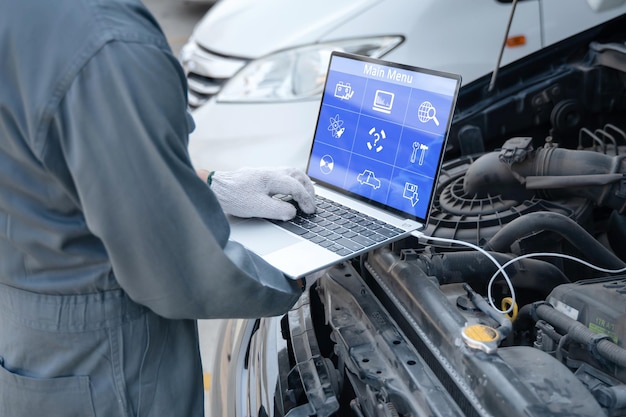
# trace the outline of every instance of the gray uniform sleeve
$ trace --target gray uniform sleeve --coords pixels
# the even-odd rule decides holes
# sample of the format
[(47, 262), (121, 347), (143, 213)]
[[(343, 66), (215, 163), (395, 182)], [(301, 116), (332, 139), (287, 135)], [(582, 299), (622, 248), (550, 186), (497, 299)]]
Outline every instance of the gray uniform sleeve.
[(184, 77), (173, 56), (149, 45), (115, 42), (104, 47), (79, 74), (61, 103), (54, 126), (59, 126), (58, 140), (89, 229), (101, 239), (109, 255), (114, 273), (121, 287), (136, 301), (169, 318), (246, 318), (283, 314), (297, 299), (300, 292), (297, 284), (236, 243), (228, 241), (229, 231), (228, 224), (216, 198), (205, 183), (197, 177), (187, 152), (188, 129)]

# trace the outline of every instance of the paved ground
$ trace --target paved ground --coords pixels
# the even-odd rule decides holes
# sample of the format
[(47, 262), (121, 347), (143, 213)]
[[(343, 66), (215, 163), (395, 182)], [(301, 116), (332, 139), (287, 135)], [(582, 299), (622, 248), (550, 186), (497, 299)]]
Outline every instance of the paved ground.
[[(210, 8), (210, 4), (206, 4), (186, 3), (182, 0), (143, 0), (144, 3), (153, 14), (163, 29), (174, 53), (177, 57), (181, 48), (187, 40), (195, 25), (206, 12)], [(210, 390), (211, 380), (211, 376), (217, 333), (218, 321), (201, 320), (199, 322), (200, 340), (200, 347), (203, 361), (204, 371), (205, 391)], [(208, 409), (208, 402), (204, 409)]]

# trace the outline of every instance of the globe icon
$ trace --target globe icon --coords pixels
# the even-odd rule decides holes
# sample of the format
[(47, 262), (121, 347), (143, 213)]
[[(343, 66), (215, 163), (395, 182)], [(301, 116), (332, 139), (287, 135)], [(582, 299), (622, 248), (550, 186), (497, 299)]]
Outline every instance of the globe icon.
[(436, 110), (434, 106), (429, 101), (425, 101), (421, 103), (418, 109), (418, 118), (422, 123), (426, 123), (431, 120), (439, 127), (439, 122), (436, 117)]

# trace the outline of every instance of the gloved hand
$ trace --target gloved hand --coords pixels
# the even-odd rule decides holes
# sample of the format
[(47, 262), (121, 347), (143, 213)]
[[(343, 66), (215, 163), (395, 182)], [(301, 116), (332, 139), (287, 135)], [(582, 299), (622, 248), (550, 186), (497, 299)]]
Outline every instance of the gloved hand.
[(213, 174), (210, 186), (225, 212), (238, 217), (258, 217), (281, 220), (288, 220), (296, 216), (296, 209), (292, 204), (271, 197), (276, 194), (291, 195), (304, 213), (313, 213), (315, 209), (315, 195), (312, 183), (306, 174), (300, 170), (293, 168), (244, 168), (236, 171), (218, 171)]

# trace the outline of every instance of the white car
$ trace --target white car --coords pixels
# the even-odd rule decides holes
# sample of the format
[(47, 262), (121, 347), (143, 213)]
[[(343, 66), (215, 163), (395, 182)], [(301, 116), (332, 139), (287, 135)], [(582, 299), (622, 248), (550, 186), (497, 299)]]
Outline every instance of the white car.
[[(499, 62), (504, 65), (590, 27), (626, 12), (626, 5), (603, 10), (604, 1), (594, 11), (586, 0), (527, 0), (513, 3), (503, 0), (326, 0), (304, 1), (282, 0), (222, 0), (213, 6), (195, 28), (190, 40), (182, 49), (180, 58), (188, 77), (190, 106), (196, 123), (189, 145), (193, 163), (199, 167), (222, 170), (251, 166), (292, 166), (304, 168), (309, 152), (329, 55), (332, 49), (378, 57), (406, 64), (461, 74), (465, 84), (494, 70)], [(516, 12), (509, 26), (512, 9)]]

